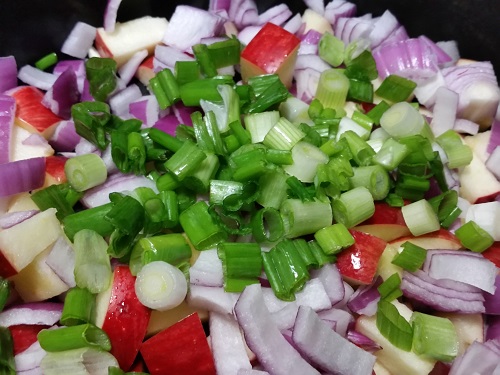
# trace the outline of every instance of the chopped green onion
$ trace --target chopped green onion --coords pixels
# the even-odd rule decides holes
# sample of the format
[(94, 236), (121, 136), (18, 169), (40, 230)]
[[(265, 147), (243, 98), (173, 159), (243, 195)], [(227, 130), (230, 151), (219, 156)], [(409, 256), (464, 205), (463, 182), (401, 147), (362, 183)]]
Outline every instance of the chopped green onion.
[(369, 190), (365, 187), (360, 186), (341, 194), (339, 198), (333, 200), (332, 205), (333, 216), (336, 222), (344, 224), (347, 228), (351, 228), (370, 218), (375, 213), (375, 208), (373, 198)]
[(411, 203), (402, 207), (402, 212), (404, 220), (410, 231), (415, 236), (417, 236), (435, 231), (440, 229), (440, 224), (438, 218), (429, 202), (422, 198), (421, 200)]
[(291, 194), (288, 195), (299, 198), (302, 202), (309, 201), (315, 201), (315, 192), (305, 186), (295, 177), (291, 176), (285, 181), (290, 188)]
[(354, 244), (354, 238), (348, 230), (345, 225), (339, 223), (330, 225), (319, 230), (314, 234), (314, 237), (325, 253), (329, 255), (338, 253), (342, 250), (351, 246)]
[(366, 115), (371, 118), (374, 124), (380, 124), (380, 120), (382, 116), (390, 107), (390, 106), (387, 102), (383, 100), (379, 103), (369, 111)]
[(169, 68), (165, 68), (156, 74), (156, 76), (159, 80), (161, 87), (167, 96), (170, 103), (173, 104), (180, 100), (180, 93), (179, 86), (172, 72)]
[(278, 165), (289, 165), (293, 164), (293, 160), (292, 156), (291, 151), (287, 150), (267, 149), (266, 152), (266, 160), (270, 163), (272, 163)]
[(146, 149), (145, 144), (143, 138), (140, 133), (134, 132), (128, 133), (128, 159), (131, 165), (131, 172), (132, 172), (138, 175), (144, 175), (146, 171), (145, 165), (146, 161)]
[(274, 253), (270, 252), (261, 252), (262, 262), (265, 273), (273, 291), (278, 298), (287, 301), (291, 301), (295, 300), (295, 295), (287, 288), (285, 286), (281, 279), (280, 275), (277, 270), (277, 267), (274, 263)]
[(216, 66), (209, 53), (208, 48), (206, 44), (196, 44), (192, 46), (193, 53), (200, 67), (202, 72), (208, 77), (213, 77), (217, 75), (217, 71)]
[(87, 288), (72, 287), (67, 293), (64, 302), (62, 314), (60, 319), (60, 323), (65, 326), (74, 326), (89, 323), (93, 323), (93, 319), (95, 303), (95, 296)]
[(58, 60), (57, 54), (54, 52), (51, 53), (46, 55), (35, 62), (35, 67), (41, 70), (44, 70), (56, 64)]
[(370, 165), (375, 152), (358, 134), (351, 130), (348, 130), (341, 134), (341, 139), (346, 139), (348, 145), (352, 155), (353, 160), (355, 161), (358, 166), (363, 166)]
[(174, 71), (175, 69), (175, 76), (179, 86), (181, 86), (187, 83), (200, 79), (200, 67), (196, 61), (176, 61)]
[(328, 161), (328, 157), (322, 150), (315, 146), (306, 142), (298, 142), (292, 149), (293, 164), (284, 166), (285, 172), (292, 176), (296, 177), (303, 182), (313, 182), (318, 166), (322, 164), (326, 164)]
[(69, 327), (63, 327), (56, 329), (43, 329), (38, 333), (37, 338), (42, 348), (48, 352), (57, 352), (81, 348), (86, 347), (99, 349), (107, 351), (111, 350), (111, 343), (107, 334), (101, 329), (92, 324), (82, 324)]
[(411, 272), (414, 272), (421, 268), (426, 258), (427, 254), (427, 250), (408, 241), (401, 245), (402, 251), (396, 255), (394, 257), (391, 263), (403, 268), (404, 269)]
[(4, 308), (10, 294), (10, 284), (9, 280), (1, 278), (0, 276), (0, 313)]
[(347, 95), (347, 100), (362, 102), (369, 103), (373, 103), (373, 85), (369, 80), (349, 78), (349, 89)]
[(260, 193), (257, 199), (257, 203), (264, 207), (268, 207), (272, 208), (279, 209), (282, 203), (287, 197), (288, 184), (287, 183), (288, 176), (284, 173), (280, 171), (269, 171), (261, 176), (259, 180)]
[(158, 195), (162, 201), (165, 209), (165, 213), (163, 219), (163, 226), (166, 228), (173, 228), (178, 224), (179, 220), (179, 211), (177, 194), (173, 191), (161, 191)]
[(459, 339), (454, 325), (451, 320), (442, 317), (434, 316), (418, 312), (413, 312), (411, 319), (413, 330), (413, 351), (418, 355), (440, 361), (447, 362), (451, 362), (459, 353)]
[(165, 109), (167, 108), (172, 104), (169, 99), (168, 96), (163, 87), (159, 77), (155, 76), (155, 77), (151, 78), (149, 82), (149, 86), (155, 97), (159, 105), (160, 109), (164, 110)]
[(408, 155), (410, 151), (407, 146), (399, 142), (393, 138), (389, 138), (385, 140), (380, 150), (373, 157), (373, 162), (377, 163), (389, 171), (396, 169), (399, 165)]
[(240, 56), (241, 43), (237, 38), (233, 37), (226, 40), (218, 42), (213, 43), (208, 46), (208, 53), (212, 61), (216, 68), (220, 68), (234, 65), (239, 64)]
[(301, 139), (305, 137), (304, 133), (284, 117), (281, 117), (278, 121), (269, 131), (266, 135), (263, 141), (263, 144), (272, 149), (283, 150), (291, 150)]
[(349, 79), (345, 76), (343, 72), (337, 69), (328, 69), (321, 73), (315, 97), (320, 101), (323, 107), (336, 109), (341, 108), (344, 106), (349, 88)]
[(177, 178), (171, 173), (167, 172), (159, 177), (156, 181), (156, 185), (158, 189), (160, 192), (167, 191), (172, 191), (176, 189), (181, 185)]
[(347, 67), (345, 73), (347, 77), (368, 80), (370, 81), (376, 79), (378, 76), (378, 72), (375, 61), (371, 52), (366, 49), (354, 58), (352, 58), (352, 47), (355, 47), (355, 44), (347, 47), (345, 51), (346, 55), (344, 61), (344, 62)]
[(211, 179), (215, 176), (220, 164), (218, 156), (212, 153), (207, 152), (206, 157), (196, 169), (188, 176), (183, 180), (184, 185), (190, 189), (200, 193), (204, 192), (208, 192)]
[(347, 117), (343, 117), (340, 121), (338, 130), (336, 136), (337, 141), (341, 136), (341, 135), (348, 131), (351, 131), (355, 133), (362, 139), (366, 141), (369, 138), (371, 130), (371, 126), (366, 126), (357, 122), (352, 119)]
[(249, 132), (242, 125), (241, 121), (239, 119), (234, 121), (229, 124), (229, 127), (237, 138), (240, 145), (243, 145), (251, 143), (251, 137)]
[[(67, 197), (68, 190), (74, 190), (66, 184), (54, 184), (42, 189), (35, 192), (31, 195), (31, 198), (39, 208), (43, 211), (53, 207), (57, 209), (56, 215), (59, 220), (63, 220), (67, 216), (74, 213), (72, 202), (70, 203), (66, 197)], [(81, 197), (81, 194), (78, 194), (78, 197)]]
[(462, 244), (465, 247), (474, 252), (480, 253), (484, 251), (491, 246), (494, 242), (493, 237), (486, 231), (479, 226), (476, 222), (471, 220), (464, 224), (459, 228), (455, 232), (455, 234)]
[(171, 173), (180, 181), (197, 169), (206, 157), (206, 154), (194, 143), (190, 141), (185, 141), (179, 150), (175, 152), (170, 159), (165, 162), (165, 168)]
[(75, 263), (75, 268), (74, 272), (76, 285), (81, 288), (86, 288), (92, 293), (98, 293), (107, 289), (111, 283), (112, 275), (110, 260), (107, 253), (108, 243), (97, 232), (87, 229), (83, 229), (75, 234), (74, 239)]
[(334, 263), (336, 259), (334, 255), (326, 254), (322, 249), (320, 245), (314, 240), (310, 240), (312, 241), (307, 242), (308, 246), (311, 251), (311, 252), (316, 260), (318, 268), (328, 263)]
[(7, 375), (16, 375), (16, 366), (14, 358), (14, 349), (13, 339), (10, 331), (8, 327), (0, 326), (0, 373)]
[(96, 154), (91, 153), (73, 157), (67, 160), (64, 167), (65, 174), (70, 185), (78, 192), (84, 191), (101, 184), (105, 182), (107, 178), (107, 170), (104, 161)]
[(450, 129), (442, 134), (436, 138), (436, 142), (442, 147), (445, 152), (448, 159), (448, 167), (452, 169), (462, 167), (467, 165), (471, 162), (473, 155), (471, 148), (467, 145), (463, 143), (461, 136), (452, 129)]
[(111, 117), (109, 105), (105, 103), (96, 101), (97, 102), (83, 102), (75, 104), (71, 107), (71, 112), (75, 125), (75, 129), (78, 134), (96, 146), (101, 150), (105, 149), (108, 143), (106, 136), (105, 127)]
[(264, 207), (253, 214), (251, 221), (253, 238), (257, 242), (275, 242), (282, 238), (284, 231), (283, 221), (278, 210), (270, 207)]
[(320, 147), (322, 143), (322, 138), (318, 131), (314, 128), (307, 124), (303, 123), (299, 124), (299, 128), (306, 136), (302, 139), (303, 141), (311, 144), (317, 147)]
[(109, 367), (118, 367), (119, 365), (115, 357), (108, 352), (95, 348), (84, 347), (79, 349), (67, 350), (60, 352), (48, 352), (43, 358), (41, 362), (40, 367), (44, 375), (77, 374), (100, 373), (105, 374)]
[(111, 151), (112, 159), (115, 164), (119, 170), (123, 173), (128, 173), (130, 170), (130, 164), (128, 154), (128, 134), (114, 129), (111, 133)]
[(114, 231), (114, 227), (104, 216), (113, 208), (113, 203), (109, 203), (107, 204), (84, 210), (72, 214), (65, 217), (62, 222), (66, 234), (72, 242), (75, 234), (81, 230), (86, 229), (92, 230), (103, 236), (108, 236)]
[(148, 373), (140, 372), (135, 372), (137, 371), (131, 372), (125, 372), (118, 367), (113, 366), (109, 366), (111, 367), (108, 367), (108, 374), (106, 375), (148, 375)]
[(331, 225), (332, 221), (332, 209), (329, 202), (311, 201), (302, 202), (300, 199), (286, 199), (283, 203), (280, 210), (285, 228), (285, 236), (289, 238), (293, 238), (307, 234), (311, 234), (326, 226)]
[(89, 89), (92, 96), (98, 101), (104, 102), (115, 89), (117, 84), (116, 72), (117, 68), (117, 64), (112, 58), (105, 58), (93, 57), (85, 61), (86, 76), (89, 82)]
[(318, 48), (318, 52), (320, 57), (329, 64), (334, 67), (337, 67), (342, 64), (344, 57), (344, 43), (339, 39), (329, 32), (325, 32), (319, 41)]
[(457, 191), (453, 190), (449, 190), (428, 200), (431, 205), (436, 213), (441, 224), (445, 228), (447, 228), (458, 218), (462, 211), (458, 206), (458, 195)]
[(246, 115), (244, 118), (245, 127), (250, 134), (252, 143), (257, 143), (262, 142), (267, 134), (274, 126), (278, 122), (280, 118), (280, 113), (277, 111), (265, 111), (267, 112), (255, 113)]
[(400, 288), (401, 279), (398, 273), (396, 272), (389, 277), (381, 284), (376, 288), (380, 294), (381, 299), (385, 300), (385, 301), (389, 302), (402, 296), (402, 292)]
[(413, 330), (410, 324), (400, 314), (397, 308), (391, 303), (381, 299), (378, 303), (378, 307), (376, 315), (376, 325), (382, 335), (396, 347), (405, 351), (410, 351), (412, 347), (413, 334)]
[(394, 193), (389, 193), (387, 197), (386, 197), (384, 201), (392, 207), (401, 207), (405, 204), (404, 199), (400, 196)]
[(234, 83), (231, 76), (216, 76), (215, 77), (196, 80), (191, 82), (188, 82), (180, 86), (180, 96), (182, 101), (185, 106), (199, 106), (202, 99), (209, 101), (215, 102), (223, 100), (222, 99), (217, 86), (227, 84), (232, 86)]
[(198, 250), (202, 250), (210, 248), (216, 245), (226, 239), (227, 235), (216, 223), (209, 212), (207, 203), (203, 201), (199, 201), (189, 207), (180, 214), (179, 219), (181, 225), (186, 234), (193, 245)]
[(374, 200), (381, 200), (385, 198), (389, 192), (390, 186), (390, 180), (388, 172), (384, 168), (379, 165), (373, 165), (375, 166), (357, 167), (353, 168), (354, 175), (349, 178), (352, 187), (355, 188), (361, 186), (366, 187), (372, 195)]
[(400, 102), (395, 104), (385, 111), (380, 120), (380, 124), (384, 130), (396, 139), (413, 135), (425, 135), (425, 127), (426, 123), (424, 117), (412, 106), (406, 102)]
[(394, 103), (406, 101), (410, 96), (413, 92), (417, 85), (416, 82), (397, 75), (389, 75), (384, 79), (379, 87), (375, 92), (378, 96)]
[(140, 202), (129, 196), (125, 196), (115, 203), (115, 204), (110, 211), (106, 213), (105, 217), (115, 228), (119, 229), (125, 233), (135, 235), (143, 228), (144, 222), (144, 209)]
[[(245, 286), (259, 282), (257, 278), (261, 275), (262, 269), (262, 263), (261, 250), (259, 245), (255, 243), (235, 243), (223, 242), (218, 245), (218, 255), (222, 262), (224, 275), (224, 288), (226, 292), (241, 292)], [(235, 283), (234, 280), (238, 280), (241, 282)], [(229, 285), (227, 281), (233, 281)]]
[(289, 91), (288, 90), (281, 81), (278, 75), (274, 74), (266, 74), (263, 75), (251, 77), (248, 81), (249, 86), (251, 86), (255, 95), (255, 100), (250, 103), (247, 109), (247, 113), (257, 113), (265, 111), (273, 106), (285, 101), (289, 95)]

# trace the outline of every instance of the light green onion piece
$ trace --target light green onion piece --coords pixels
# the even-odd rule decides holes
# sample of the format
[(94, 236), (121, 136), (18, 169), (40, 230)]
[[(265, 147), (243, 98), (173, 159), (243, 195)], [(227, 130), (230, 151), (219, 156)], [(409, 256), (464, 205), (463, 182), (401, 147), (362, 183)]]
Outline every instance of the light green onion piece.
[(435, 231), (440, 229), (440, 223), (437, 216), (429, 202), (422, 198), (421, 200), (411, 203), (402, 207), (402, 212), (404, 220), (410, 231), (414, 236), (418, 236)]
[(277, 111), (267, 111), (265, 112), (250, 114), (244, 117), (244, 123), (246, 128), (250, 134), (252, 143), (258, 143), (262, 142), (267, 134), (280, 119), (280, 113)]
[(292, 149), (292, 154), (293, 164), (284, 166), (285, 172), (297, 178), (302, 182), (313, 182), (317, 169), (320, 164), (326, 164), (328, 161), (328, 156), (316, 146), (306, 142), (298, 142)]
[(55, 52), (51, 52), (53, 53), (48, 54), (35, 62), (35, 67), (41, 70), (44, 70), (56, 64), (58, 60), (57, 54)]
[(307, 234), (311, 234), (326, 226), (331, 225), (332, 221), (332, 210), (329, 202), (311, 201), (302, 202), (300, 199), (288, 199), (283, 202), (280, 210), (285, 228), (285, 236), (289, 238), (293, 238)]
[(343, 117), (340, 121), (338, 131), (336, 137), (337, 140), (339, 140), (342, 134), (348, 131), (352, 131), (356, 133), (360, 138), (364, 140), (368, 140), (371, 131), (371, 127), (367, 126), (347, 117)]
[(326, 31), (321, 38), (318, 45), (318, 50), (319, 56), (333, 67), (337, 67), (342, 64), (344, 57), (344, 43), (339, 39), (330, 33)]
[(259, 185), (260, 193), (256, 201), (262, 206), (265, 207), (279, 209), (282, 203), (287, 197), (288, 184), (286, 182), (289, 176), (281, 171), (274, 170), (268, 172), (259, 178)]
[(412, 106), (406, 102), (400, 102), (395, 104), (385, 111), (380, 120), (380, 124), (384, 130), (385, 130), (393, 137), (397, 139), (412, 135), (424, 135), (426, 126), (425, 118)]
[(84, 191), (101, 184), (105, 182), (107, 178), (107, 170), (104, 161), (96, 154), (92, 153), (81, 155), (71, 158), (65, 163), (64, 170), (68, 181), (75, 190), (79, 192)]
[(226, 292), (242, 292), (245, 286), (252, 284), (259, 283), (258, 278), (261, 274), (262, 270), (262, 263), (261, 250), (259, 245), (255, 243), (235, 243), (225, 242), (218, 245), (218, 255), (222, 262), (224, 277), (224, 288)]
[(194, 143), (190, 141), (185, 141), (179, 150), (175, 152), (170, 159), (165, 162), (165, 168), (169, 171), (180, 181), (181, 181), (188, 175), (194, 172), (206, 157), (206, 153), (202, 150)]
[(416, 82), (397, 75), (389, 75), (384, 79), (379, 87), (375, 92), (378, 96), (394, 103), (406, 101), (410, 96), (414, 90), (417, 86)]
[(413, 312), (410, 322), (412, 323), (413, 329), (413, 350), (417, 355), (445, 362), (451, 362), (458, 355), (459, 345), (459, 339), (454, 325), (449, 319), (417, 312)]
[(60, 352), (48, 352), (43, 358), (41, 362), (40, 367), (44, 375), (79, 374), (99, 373), (106, 374), (109, 367), (119, 367), (118, 362), (114, 356), (107, 352), (93, 348), (80, 348), (78, 349), (68, 350)]
[(436, 213), (441, 224), (445, 228), (447, 228), (454, 223), (457, 218), (458, 218), (462, 211), (458, 206), (458, 195), (457, 191), (453, 190), (449, 190), (428, 200), (431, 205)]
[(284, 228), (283, 221), (278, 210), (271, 207), (264, 207), (253, 214), (251, 219), (252, 233), (255, 241), (259, 243), (262, 242), (277, 242), (284, 234)]
[(398, 166), (408, 155), (410, 151), (406, 145), (402, 144), (393, 138), (389, 138), (385, 140), (380, 150), (373, 157), (373, 162), (380, 165), (389, 171), (396, 169)]
[(38, 333), (37, 338), (42, 348), (48, 352), (58, 352), (86, 347), (91, 347), (102, 350), (109, 351), (111, 348), (111, 343), (106, 333), (101, 329), (92, 324), (82, 324), (69, 327), (65, 327), (54, 329), (43, 329)]
[(383, 283), (379, 285), (377, 289), (380, 294), (381, 299), (385, 300), (385, 301), (389, 302), (399, 297), (403, 294), (400, 288), (401, 279), (398, 273), (396, 272), (386, 279)]
[(210, 181), (215, 175), (218, 169), (220, 164), (218, 156), (210, 152), (206, 152), (206, 157), (197, 168), (192, 171), (190, 175), (186, 176), (183, 181), (184, 186), (189, 186), (190, 189), (199, 193), (205, 193), (209, 191)]
[(462, 139), (460, 135), (451, 129), (442, 134), (436, 138), (436, 142), (442, 147), (445, 152), (448, 159), (448, 167), (453, 169), (465, 166), (469, 164), (472, 160), (473, 154), (471, 149), (468, 145), (464, 144)]
[(339, 109), (344, 107), (349, 87), (349, 80), (341, 70), (335, 69), (328, 69), (321, 73), (315, 97), (320, 101), (324, 108), (328, 108)]
[(390, 188), (390, 180), (388, 172), (380, 165), (372, 165), (374, 166), (356, 167), (353, 168), (353, 176), (349, 178), (350, 183), (353, 188), (361, 186), (366, 187), (370, 192), (374, 200), (381, 200), (385, 198), (389, 192)]
[(272, 149), (283, 150), (291, 150), (305, 135), (301, 130), (285, 118), (281, 117), (278, 121), (269, 131), (266, 135), (263, 141), (264, 145)]
[(371, 165), (373, 156), (375, 155), (375, 151), (370, 147), (368, 143), (361, 138), (358, 134), (351, 130), (348, 130), (341, 134), (340, 140), (345, 139), (347, 142), (350, 151), (352, 155), (352, 159), (355, 161), (358, 166), (362, 166)]
[(402, 244), (402, 251), (396, 255), (394, 257), (391, 263), (411, 272), (414, 272), (421, 268), (426, 258), (427, 254), (427, 250), (408, 241)]
[(90, 323), (94, 323), (93, 318), (95, 303), (95, 295), (85, 288), (73, 287), (67, 292), (64, 303), (62, 314), (60, 319), (60, 323), (65, 326), (72, 326)]
[(490, 247), (494, 243), (494, 239), (488, 232), (483, 229), (474, 221), (468, 221), (455, 231), (455, 234), (462, 244), (465, 247), (469, 249), (474, 252), (480, 253), (484, 251)]
[(360, 186), (341, 194), (339, 198), (333, 200), (332, 206), (333, 216), (336, 222), (344, 224), (347, 228), (351, 228), (370, 218), (375, 213), (375, 207), (373, 198), (369, 190), (365, 187)]
[(325, 253), (330, 255), (338, 253), (342, 250), (354, 244), (354, 238), (348, 230), (344, 224), (338, 223), (323, 228), (317, 231), (314, 235), (317, 242), (321, 247)]
[(376, 325), (382, 335), (395, 346), (405, 351), (410, 351), (412, 347), (413, 330), (410, 324), (400, 314), (397, 308), (391, 303), (381, 299), (378, 303), (378, 307), (376, 315)]
[(77, 286), (81, 288), (86, 288), (92, 293), (99, 293), (107, 289), (111, 283), (112, 275), (110, 260), (107, 251), (108, 245), (102, 236), (92, 230), (84, 229), (75, 234), (74, 239), (75, 263), (75, 268), (74, 273)]

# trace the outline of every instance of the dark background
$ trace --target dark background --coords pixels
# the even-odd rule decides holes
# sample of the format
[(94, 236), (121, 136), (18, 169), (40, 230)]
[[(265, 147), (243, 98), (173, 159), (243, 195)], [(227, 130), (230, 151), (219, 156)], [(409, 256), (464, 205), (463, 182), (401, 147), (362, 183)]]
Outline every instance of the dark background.
[[(494, 65), (498, 77), (500, 73), (500, 0), (494, 0), (360, 0), (352, 1), (358, 5), (358, 16), (369, 12), (378, 17), (385, 9), (390, 9), (407, 30), (411, 37), (425, 34), (435, 41), (446, 40), (457, 40), (461, 56), (484, 61), (491, 61)], [(64, 39), (77, 21), (82, 21), (97, 27), (101, 26), (106, 0), (0, 0), (0, 56), (15, 55), (19, 66), (28, 63), (33, 64), (37, 59), (50, 52), (59, 52)], [(118, 15), (118, 21), (124, 21), (145, 15), (164, 16), (169, 17), (178, 2), (169, 0), (123, 0)], [(305, 8), (302, 1), (285, 1), (294, 12), (301, 11)], [(257, 0), (260, 11), (284, 1), (267, 1)], [(206, 9), (209, 1), (195, 0), (183, 1)]]

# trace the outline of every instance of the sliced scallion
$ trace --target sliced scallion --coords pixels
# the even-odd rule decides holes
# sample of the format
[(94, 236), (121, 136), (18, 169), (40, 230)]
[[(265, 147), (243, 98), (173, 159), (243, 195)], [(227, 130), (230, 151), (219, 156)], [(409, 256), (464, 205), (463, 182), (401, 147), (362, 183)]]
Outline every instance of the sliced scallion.
[(101, 184), (105, 182), (107, 177), (107, 171), (105, 163), (98, 155), (91, 153), (77, 156), (70, 159), (65, 163), (64, 170), (69, 183), (78, 192), (84, 191)]
[(341, 194), (339, 198), (333, 200), (332, 205), (333, 216), (336, 222), (341, 223), (348, 228), (350, 228), (355, 226), (371, 217), (375, 211), (374, 200), (369, 190), (365, 187), (360, 186), (345, 192)]
[(462, 244), (464, 246), (472, 251), (479, 253), (483, 252), (493, 244), (494, 240), (492, 236), (485, 230), (480, 227), (476, 222), (471, 220), (464, 224), (459, 228), (455, 232), (455, 234)]
[(402, 244), (402, 251), (393, 257), (392, 263), (402, 268), (411, 272), (414, 272), (421, 268), (425, 260), (427, 255), (427, 251), (423, 248), (412, 243), (408, 241)]
[(338, 253), (342, 250), (354, 244), (354, 239), (353, 237), (344, 224), (338, 223), (325, 227), (317, 231), (314, 235), (317, 242), (321, 247), (325, 253), (330, 255)]
[(59, 329), (43, 329), (38, 333), (37, 338), (42, 348), (48, 352), (57, 352), (64, 351), (86, 347), (109, 351), (111, 348), (111, 343), (107, 334), (101, 329), (92, 324), (81, 324), (76, 326), (57, 328)]

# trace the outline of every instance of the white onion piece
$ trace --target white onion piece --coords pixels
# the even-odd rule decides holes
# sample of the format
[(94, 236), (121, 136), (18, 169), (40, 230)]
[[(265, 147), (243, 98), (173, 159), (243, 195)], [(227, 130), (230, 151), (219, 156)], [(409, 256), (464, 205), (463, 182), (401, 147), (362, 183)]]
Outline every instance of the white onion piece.
[(77, 22), (68, 36), (64, 42), (60, 51), (70, 56), (82, 59), (86, 57), (95, 40), (97, 29), (90, 25), (83, 22)]
[(301, 356), (287, 341), (278, 329), (271, 317), (264, 303), (261, 286), (258, 284), (253, 284), (245, 288), (235, 306), (235, 313), (239, 323), (245, 335), (245, 339), (249, 347), (256, 356), (263, 367), (275, 375), (319, 375), (319, 372), (306, 362)]
[(182, 271), (178, 268), (164, 261), (154, 261), (144, 265), (142, 269), (138, 272), (135, 282), (135, 291), (140, 302), (145, 306), (155, 310), (164, 311), (171, 309), (179, 305), (185, 299), (187, 292), (187, 281)]
[(133, 78), (138, 68), (143, 61), (148, 55), (148, 51), (145, 49), (135, 52), (133, 56), (118, 69), (118, 74), (120, 78), (121, 84), (125, 86), (128, 85)]
[(57, 323), (61, 317), (63, 304), (54, 302), (35, 302), (13, 307), (6, 309), (0, 313), (0, 326), (8, 327), (15, 325), (25, 324), (46, 325), (51, 326)]
[(174, 68), (177, 61), (194, 61), (193, 57), (183, 52), (176, 48), (170, 46), (158, 45), (155, 49), (154, 55), (158, 61), (164, 65), (164, 66)]
[(0, 95), (0, 164), (6, 163), (11, 161), (11, 139), (13, 128), (16, 109), (16, 103), (15, 99), (10, 96), (4, 95)]
[(57, 276), (70, 287), (76, 286), (74, 273), (75, 261), (75, 253), (72, 247), (65, 237), (61, 235), (57, 240), (52, 247), (49, 254), (44, 262), (57, 274)]
[(335, 324), (334, 330), (339, 334), (344, 337), (346, 337), (349, 326), (354, 322), (354, 317), (348, 312), (341, 309), (334, 308), (318, 312), (318, 316), (323, 320), (326, 321), (334, 322)]
[(245, 344), (238, 324), (234, 317), (228, 314), (223, 314), (215, 312), (211, 312), (209, 316), (209, 323), (211, 344), (211, 348), (217, 373), (219, 375), (233, 375), (240, 369), (252, 369), (246, 350)]
[(244, 28), (240, 30), (238, 34), (238, 38), (242, 44), (247, 45), (249, 44), (251, 40), (255, 37), (260, 30), (261, 30), (262, 26), (255, 26), (251, 25)]
[(202, 38), (211, 37), (217, 35), (224, 23), (224, 19), (199, 8), (183, 5), (178, 5), (170, 19), (163, 40), (165, 44), (175, 47), (182, 51), (189, 51), (193, 45), (199, 43)]
[(258, 10), (255, 1), (251, 0), (232, 0), (228, 11), (228, 15), (230, 20), (236, 25), (238, 29), (242, 29), (243, 27), (256, 24), (258, 20)]
[(448, 375), (488, 374), (495, 375), (499, 373), (494, 370), (499, 369), (500, 357), (500, 353), (490, 347), (485, 343), (474, 341), (466, 350), (463, 354), (455, 359), (452, 364)]
[[(495, 241), (500, 241), (500, 202), (494, 201), (495, 202), (490, 202), (471, 205), (467, 211), (465, 219), (466, 222), (473, 221), (480, 227), (491, 235)], [(497, 167), (498, 170), (498, 164)]]
[(103, 26), (105, 31), (109, 33), (112, 33), (115, 29), (116, 20), (119, 6), (120, 6), (122, 0), (108, 0), (106, 8), (104, 14), (104, 19)]
[(319, 78), (321, 74), (319, 71), (309, 68), (301, 70), (295, 70), (294, 76), (296, 83), (297, 94), (297, 98), (309, 104), (315, 96), (318, 86)]
[(487, 160), (485, 164), (486, 166), (499, 181), (500, 179), (500, 146), (497, 146), (491, 154)]
[(374, 49), (385, 42), (388, 37), (400, 26), (400, 24), (395, 16), (387, 9), (374, 23), (373, 28), (368, 37), (371, 42), (371, 48)]
[(18, 74), (18, 77), (20, 80), (28, 85), (36, 87), (42, 90), (48, 90), (52, 87), (55, 82), (57, 78), (54, 74), (46, 72), (29, 65), (24, 65), (26, 66), (21, 67)]
[(436, 137), (449, 130), (453, 129), (455, 124), (456, 116), (458, 105), (458, 94), (451, 90), (445, 87), (440, 87), (436, 92), (436, 98), (433, 110), (433, 117), (430, 125), (433, 132)]
[(11, 212), (4, 215), (0, 217), (0, 228), (7, 229), (26, 220), (39, 213), (39, 210), (30, 210), (26, 211), (21, 211)]
[(39, 341), (35, 341), (35, 342), (22, 352), (15, 355), (14, 359), (17, 373), (23, 373), (30, 370), (33, 370), (39, 367), (43, 358), (47, 353), (40, 345)]
[(17, 64), (14, 56), (7, 56), (3, 57), (0, 57), (0, 94), (8, 90), (15, 88), (17, 85)]
[(336, 265), (334, 264), (327, 264), (317, 270), (311, 270), (311, 277), (319, 279), (323, 285), (332, 305), (334, 305), (342, 301), (345, 295), (345, 291), (342, 277)]
[(215, 287), (223, 287), (223, 272), (222, 261), (218, 258), (217, 249), (210, 249), (201, 251), (195, 263), (190, 268), (190, 284)]
[(280, 26), (286, 22), (292, 15), (291, 11), (287, 5), (282, 3), (268, 9), (264, 12), (259, 15), (257, 25), (263, 25), (269, 22), (274, 24)]
[(476, 123), (466, 119), (456, 119), (453, 128), (456, 132), (463, 134), (465, 134), (474, 135), (478, 133), (479, 129), (479, 125)]
[(291, 18), (283, 25), (283, 29), (293, 34), (296, 34), (299, 30), (300, 29), (302, 24), (302, 20), (301, 15), (297, 13), (296, 15)]
[(324, 17), (334, 26), (335, 26), (337, 20), (342, 17), (346, 18), (355, 16), (357, 9), (356, 4), (343, 0), (334, 0), (325, 5)]
[[(300, 307), (297, 316), (293, 331), (292, 338), (297, 347), (316, 365), (320, 368), (326, 370), (331, 373), (340, 373), (344, 375), (371, 375), (376, 359), (374, 355), (358, 347), (328, 327), (313, 310), (307, 307)], [(331, 348), (336, 348), (332, 352)]]
[(130, 103), (129, 106), (129, 113), (136, 118), (142, 121), (146, 127), (152, 127), (159, 119), (159, 114), (160, 110), (158, 102), (154, 95), (147, 95), (143, 96), (137, 100)]
[(312, 69), (320, 73), (326, 70), (331, 69), (331, 66), (323, 60), (317, 55), (313, 54), (302, 54), (297, 56), (296, 66), (296, 70)]
[(239, 296), (239, 293), (226, 293), (222, 287), (209, 287), (191, 284), (187, 296), (186, 300), (189, 306), (196, 309), (200, 309), (227, 314), (232, 314), (234, 306)]
[(266, 371), (257, 370), (253, 369), (239, 369), (236, 375), (268, 375), (270, 374)]
[(120, 91), (114, 95), (109, 99), (109, 104), (111, 109), (114, 114), (123, 118), (124, 116), (129, 114), (129, 104), (137, 100), (142, 97), (142, 93), (138, 85), (132, 83), (131, 85)]

